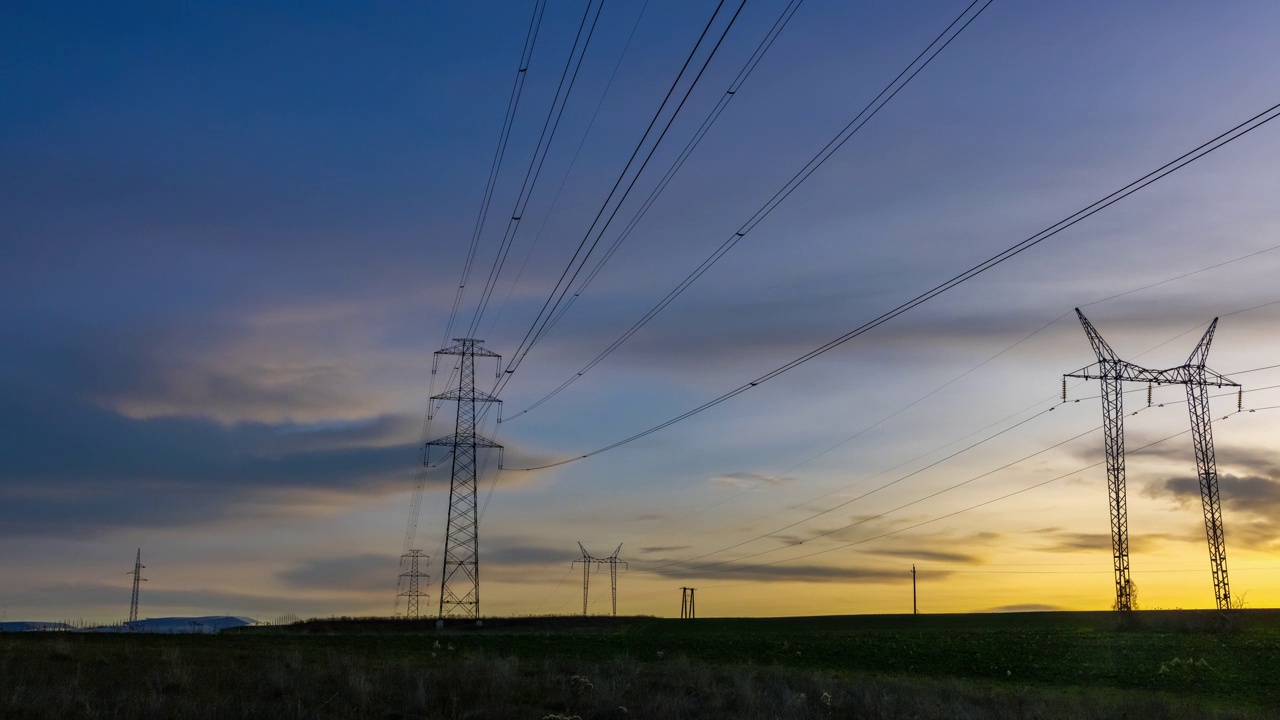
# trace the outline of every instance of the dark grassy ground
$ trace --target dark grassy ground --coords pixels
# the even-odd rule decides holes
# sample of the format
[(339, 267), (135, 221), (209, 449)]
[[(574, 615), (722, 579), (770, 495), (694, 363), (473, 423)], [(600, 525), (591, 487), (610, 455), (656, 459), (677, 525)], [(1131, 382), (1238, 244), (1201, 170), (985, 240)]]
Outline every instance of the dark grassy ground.
[(0, 717), (170, 717), (583, 718), (830, 717), (905, 718), (1280, 718), (1280, 612), (1253, 610), (1227, 621), (1214, 612), (1143, 612), (1122, 626), (1111, 613), (1050, 613), (987, 615), (668, 620), (645, 618), (556, 618), (490, 619), (483, 628), (459, 623), (437, 632), (432, 621), (316, 621), (280, 628), (253, 628), (220, 636), (158, 636), (39, 634), (0, 636)]

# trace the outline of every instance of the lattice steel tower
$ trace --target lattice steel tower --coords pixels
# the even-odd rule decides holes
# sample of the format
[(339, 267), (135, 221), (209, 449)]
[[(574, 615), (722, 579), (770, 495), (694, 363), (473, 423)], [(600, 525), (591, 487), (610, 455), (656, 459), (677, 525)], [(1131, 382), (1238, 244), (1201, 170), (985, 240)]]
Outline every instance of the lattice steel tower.
[(128, 622), (132, 623), (138, 621), (139, 594), (140, 583), (147, 580), (141, 577), (141, 570), (146, 567), (140, 563), (140, 547), (137, 551), (134, 570), (130, 573), (133, 577), (131, 601)]
[(581, 563), (583, 567), (583, 590), (582, 613), (584, 617), (588, 614), (589, 583), (591, 570), (593, 565), (598, 565), (600, 561), (592, 556), (586, 551), (584, 546), (579, 541), (578, 545), (582, 554), (581, 558), (572, 561), (571, 568)]
[(429, 561), (429, 556), (425, 555), (422, 550), (412, 549), (407, 553), (401, 556), (401, 568), (408, 566), (408, 570), (400, 574), (401, 586), (407, 589), (397, 595), (406, 599), (406, 605), (405, 618), (420, 618), (420, 606), (422, 598), (427, 597), (427, 593), (420, 590), (420, 581), (430, 576), (420, 571), (420, 561), (425, 560)]
[(428, 464), (430, 447), (450, 447), (452, 458), (451, 486), (439, 601), (439, 618), (454, 617), (478, 618), (479, 614), (479, 557), (476, 489), (478, 448), (501, 449), (501, 445), (476, 434), (477, 406), (502, 402), (475, 387), (475, 358), (492, 357), (500, 362), (500, 356), (482, 347), (482, 341), (468, 338), (456, 339), (453, 345), (435, 353), (434, 363), (439, 363), (439, 356), (458, 356), (459, 379), (457, 387), (430, 398), (457, 402), (455, 434), (428, 442)]
[(616, 617), (617, 611), (617, 579), (618, 565), (622, 565), (625, 570), (629, 566), (627, 562), (618, 558), (622, 546), (621, 542), (610, 557), (602, 558), (597, 558), (591, 555), (579, 541), (579, 546), (582, 556), (571, 563), (571, 568), (581, 562), (583, 566), (583, 616), (588, 615), (588, 601), (590, 574), (593, 564), (597, 569), (604, 565), (608, 565), (610, 569), (612, 611), (612, 615)]
[(1098, 359), (1097, 363), (1065, 376), (1063, 389), (1065, 398), (1065, 377), (1099, 379), (1101, 383), (1114, 568), (1116, 588), (1116, 610), (1132, 610), (1132, 584), (1130, 576), (1124, 453), (1122, 384), (1126, 381), (1144, 382), (1149, 386), (1175, 384), (1186, 385), (1198, 476), (1217, 607), (1224, 610), (1230, 608), (1230, 593), (1227, 571), (1225, 542), (1208, 396), (1208, 386), (1241, 388), (1239, 384), (1209, 369), (1205, 365), (1218, 320), (1214, 319), (1184, 365), (1164, 370), (1152, 370), (1121, 360), (1077, 307), (1076, 312)]
[(612, 616), (617, 616), (617, 579), (618, 565), (621, 564), (625, 571), (628, 567), (628, 562), (619, 559), (622, 542), (611, 556), (601, 559), (596, 559), (599, 564), (606, 564), (610, 566), (610, 571), (612, 602)]

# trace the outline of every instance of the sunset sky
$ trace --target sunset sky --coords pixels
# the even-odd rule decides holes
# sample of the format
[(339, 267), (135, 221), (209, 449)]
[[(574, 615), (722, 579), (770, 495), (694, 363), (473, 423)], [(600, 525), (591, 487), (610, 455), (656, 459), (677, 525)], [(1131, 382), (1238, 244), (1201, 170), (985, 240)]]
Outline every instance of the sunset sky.
[[(911, 612), (911, 565), (918, 567), (921, 612), (1110, 608), (1113, 589), (1098, 383), (1073, 380), (1061, 406), (1061, 377), (1094, 361), (1072, 309), (1080, 306), (1122, 357), (1150, 368), (1181, 365), (1212, 318), (1221, 317), (1208, 364), (1245, 385), (1243, 414), (1230, 391), (1213, 400), (1231, 585), (1249, 607), (1280, 606), (1280, 408), (1280, 122), (1270, 123), (915, 310), (696, 416), (608, 452), (542, 471), (515, 470), (580, 456), (661, 423), (791, 361), (1041, 230), (1279, 102), (1275, 2), (993, 2), (877, 115), (652, 322), (566, 390), (518, 418), (631, 326), (736, 231), (970, 4), (965, 0), (914, 2), (805, 0), (651, 209), (502, 389), (504, 423), (481, 428), (505, 446), (505, 472), (490, 457), (480, 484), (483, 615), (580, 612), (577, 542), (601, 556), (623, 542), (618, 612), (676, 615), (680, 585), (697, 586), (700, 616)], [(78, 2), (11, 3), (0, 19), (0, 620), (119, 619), (127, 614), (134, 551), (146, 565), (141, 615), (232, 614), (256, 617), (390, 614), (420, 451), (432, 361), (443, 340), (535, 2), (482, 3), (185, 3), (130, 7)], [(509, 360), (597, 213), (718, 3), (714, 0), (607, 0), (477, 336)], [(1133, 575), (1141, 608), (1214, 606), (1190, 435), (1189, 429), (1184, 389), (1131, 387), (1126, 432)], [(470, 323), (549, 109), (587, 0), (549, 1), (457, 323)], [(785, 0), (748, 0), (590, 261), (619, 235), (787, 6)], [(432, 556), (429, 604), (437, 598), (449, 479), (446, 466), (429, 472), (416, 545)], [(608, 611), (607, 576), (593, 577), (592, 612)], [(431, 423), (433, 437), (454, 432), (448, 403)], [(712, 31), (717, 35), (742, 0), (727, 0)]]

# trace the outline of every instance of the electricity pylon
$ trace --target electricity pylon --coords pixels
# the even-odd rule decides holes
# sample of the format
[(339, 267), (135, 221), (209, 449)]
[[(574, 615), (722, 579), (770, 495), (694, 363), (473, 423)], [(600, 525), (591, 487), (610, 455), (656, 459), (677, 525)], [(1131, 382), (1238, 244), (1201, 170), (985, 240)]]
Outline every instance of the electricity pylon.
[(694, 619), (696, 616), (695, 599), (695, 592), (696, 588), (688, 587), (681, 587), (682, 593), (681, 619)]
[(610, 573), (612, 597), (612, 616), (616, 617), (617, 613), (617, 570), (619, 564), (623, 565), (625, 571), (628, 566), (627, 562), (619, 559), (622, 544), (621, 542), (610, 557), (596, 560), (600, 564), (608, 564), (610, 568)]
[(478, 448), (492, 448), (501, 450), (502, 446), (476, 434), (477, 405), (502, 402), (491, 394), (475, 389), (475, 357), (491, 357), (500, 360), (500, 356), (482, 347), (482, 340), (464, 338), (455, 340), (455, 344), (433, 354), (437, 364), (441, 355), (459, 356), (459, 387), (432, 397), (431, 400), (449, 400), (457, 403), (455, 434), (428, 442), (428, 465), (430, 446), (450, 447), (452, 458), (451, 486), (439, 601), (439, 615), (440, 619), (457, 615), (476, 619), (479, 615), (479, 557), (476, 489)]
[[(1230, 599), (1225, 542), (1208, 396), (1208, 386), (1242, 388), (1239, 384), (1206, 367), (1207, 354), (1215, 332), (1218, 318), (1214, 319), (1184, 365), (1162, 370), (1152, 370), (1121, 360), (1077, 307), (1076, 312), (1098, 360), (1096, 364), (1064, 376), (1064, 400), (1065, 396), (1065, 377), (1100, 380), (1104, 419), (1104, 442), (1106, 453), (1116, 595), (1115, 609), (1123, 611), (1132, 610), (1132, 582), (1130, 576), (1123, 433), (1123, 381), (1146, 382), (1148, 386), (1178, 384), (1186, 386), (1199, 483), (1217, 607), (1221, 610), (1230, 609)], [(1238, 397), (1238, 410), (1242, 399), (1241, 393)]]
[(140, 563), (140, 547), (137, 551), (134, 570), (130, 573), (133, 577), (131, 601), (128, 622), (132, 623), (138, 621), (138, 612), (140, 583), (147, 580), (141, 577), (141, 570), (146, 567)]
[(407, 588), (404, 592), (399, 593), (399, 597), (404, 597), (406, 601), (405, 617), (416, 619), (420, 617), (420, 601), (429, 595), (420, 590), (420, 580), (429, 577), (426, 573), (420, 572), (420, 561), (425, 558), (429, 563), (429, 556), (425, 555), (422, 550), (412, 549), (407, 553), (401, 556), (401, 568), (408, 564), (408, 570), (400, 575), (402, 581), (401, 585)]
[(590, 572), (593, 564), (597, 564), (600, 562), (588, 553), (580, 542), (578, 544), (582, 554), (582, 558), (572, 561), (571, 568), (581, 562), (583, 569), (583, 616), (585, 617), (588, 613), (588, 600)]
[(590, 571), (594, 564), (597, 568), (607, 564), (610, 568), (612, 607), (612, 616), (616, 617), (617, 603), (617, 573), (618, 565), (622, 565), (625, 571), (628, 567), (628, 563), (619, 559), (622, 543), (617, 547), (611, 556), (604, 558), (596, 558), (587, 551), (580, 541), (579, 546), (582, 556), (571, 563), (571, 568), (581, 562), (583, 566), (583, 616), (588, 615), (588, 600)]

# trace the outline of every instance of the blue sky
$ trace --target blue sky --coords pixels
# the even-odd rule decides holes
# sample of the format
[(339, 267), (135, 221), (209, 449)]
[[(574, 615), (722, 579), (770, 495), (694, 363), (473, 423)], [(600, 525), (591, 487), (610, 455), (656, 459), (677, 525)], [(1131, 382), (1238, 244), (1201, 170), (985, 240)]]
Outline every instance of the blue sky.
[[(150, 614), (227, 611), (258, 616), (389, 612), (429, 379), (478, 211), (532, 2), (449, 6), (258, 3), (120, 8), (78, 3), (28, 3), (4, 9), (0, 31), (0, 215), (5, 218), (0, 274), (0, 522), (0, 602), (8, 619), (122, 616), (133, 549), (143, 547)], [(568, 567), (579, 540), (600, 553), (626, 541), (620, 611), (670, 614), (679, 584), (698, 583), (708, 614), (785, 614), (900, 610), (913, 560), (931, 581), (931, 610), (980, 610), (1006, 606), (1107, 607), (1110, 584), (1102, 469), (1072, 472), (1101, 454), (1097, 433), (883, 518), (868, 518), (1083, 433), (1100, 422), (1096, 398), (1063, 406), (958, 457), (776, 536), (707, 558), (734, 568), (663, 564), (712, 552), (829, 508), (947, 454), (946, 444), (1001, 419), (988, 434), (1053, 404), (1060, 376), (1092, 360), (1070, 309), (1275, 246), (1277, 130), (1269, 125), (897, 321), (695, 418), (604, 455), (539, 473), (502, 473), (483, 518), (487, 614), (570, 611), (578, 600)], [(995, 3), (817, 173), (651, 324), (563, 394), (497, 430), (511, 468), (582, 454), (665, 420), (806, 352), (1067, 215), (1280, 100), (1272, 32), (1280, 12), (1272, 3)], [(968, 4), (806, 1), (679, 174), (562, 321), (535, 347), (503, 393), (509, 418), (561, 383), (638, 318), (749, 217)], [(607, 2), (483, 327), (487, 346), (509, 358), (618, 174), (716, 3)], [(1180, 364), (1211, 317), (1223, 316), (1209, 364), (1226, 373), (1276, 364), (1276, 250), (1085, 308), (1118, 352), (1157, 367)], [(1182, 481), (1195, 470), (1185, 436), (1132, 456), (1129, 466), (1135, 576), (1150, 606), (1205, 607), (1212, 602), (1197, 504)], [(1233, 582), (1255, 606), (1280, 603), (1275, 516), (1280, 500), (1271, 414), (1262, 410), (1216, 426)], [(461, 317), (469, 319), (586, 3), (561, 2), (547, 11)], [(619, 217), (629, 219), (787, 3), (749, 0)], [(1186, 428), (1185, 407), (1169, 404), (1129, 421), (1131, 448)], [(437, 557), (448, 479), (433, 472), (424, 501), (420, 544)], [(733, 567), (741, 555), (777, 548), (756, 561), (781, 560), (898, 530), (885, 538), (759, 569)], [(913, 525), (1064, 473), (1062, 482), (914, 529)], [(1243, 374), (1247, 389), (1280, 384), (1280, 371)], [(1253, 408), (1280, 404), (1277, 391), (1246, 394)]]

